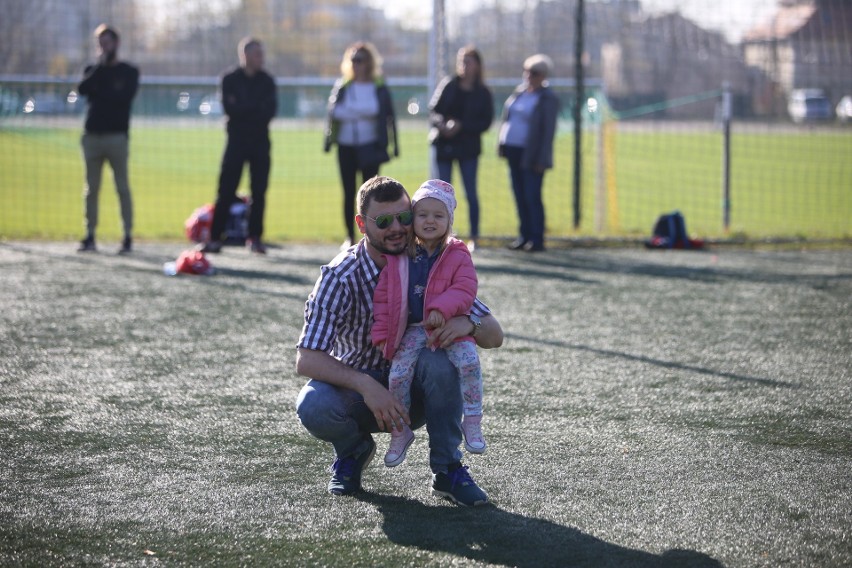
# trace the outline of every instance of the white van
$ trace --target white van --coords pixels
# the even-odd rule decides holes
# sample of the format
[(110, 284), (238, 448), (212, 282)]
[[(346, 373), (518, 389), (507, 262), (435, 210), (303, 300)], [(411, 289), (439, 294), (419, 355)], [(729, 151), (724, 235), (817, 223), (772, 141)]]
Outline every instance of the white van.
[(797, 123), (816, 120), (828, 120), (832, 118), (832, 108), (829, 100), (821, 89), (794, 89), (791, 93), (788, 102), (788, 112), (792, 120)]

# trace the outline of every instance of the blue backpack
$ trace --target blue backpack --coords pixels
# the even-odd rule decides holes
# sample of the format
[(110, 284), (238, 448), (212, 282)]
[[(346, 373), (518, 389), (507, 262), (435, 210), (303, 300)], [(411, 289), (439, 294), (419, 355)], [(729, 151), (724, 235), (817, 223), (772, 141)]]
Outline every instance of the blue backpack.
[(680, 249), (703, 248), (703, 242), (689, 238), (686, 229), (684, 217), (678, 210), (671, 213), (661, 215), (656, 222), (653, 231), (653, 237), (645, 243), (647, 248)]

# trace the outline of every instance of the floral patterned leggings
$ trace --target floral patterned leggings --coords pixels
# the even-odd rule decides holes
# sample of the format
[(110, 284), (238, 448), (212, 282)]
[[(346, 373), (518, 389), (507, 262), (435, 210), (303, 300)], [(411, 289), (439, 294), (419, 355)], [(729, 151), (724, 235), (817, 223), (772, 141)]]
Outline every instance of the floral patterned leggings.
[[(393, 359), (389, 376), (389, 389), (393, 396), (409, 410), (411, 402), (411, 386), (414, 376), (414, 369), (421, 350), (426, 348), (427, 332), (422, 326), (409, 326), (405, 332)], [(475, 343), (467, 340), (455, 342), (446, 349), (449, 360), (458, 371), (463, 399), (464, 416), (482, 415), (482, 374)]]

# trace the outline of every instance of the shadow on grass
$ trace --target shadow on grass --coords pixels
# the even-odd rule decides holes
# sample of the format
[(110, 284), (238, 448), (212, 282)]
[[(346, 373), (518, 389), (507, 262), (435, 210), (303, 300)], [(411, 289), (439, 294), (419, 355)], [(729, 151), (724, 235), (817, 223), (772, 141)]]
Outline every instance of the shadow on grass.
[(671, 361), (662, 360), (640, 355), (635, 355), (618, 351), (598, 348), (585, 345), (568, 343), (563, 341), (522, 335), (513, 333), (506, 333), (505, 338), (510, 339), (528, 341), (535, 344), (546, 344), (554, 347), (584, 351), (604, 356), (624, 359), (629, 361), (643, 363), (660, 367), (686, 371), (748, 383), (772, 387), (789, 388), (793, 389), (800, 387), (796, 384), (772, 379), (735, 374)]
[[(635, 257), (603, 255), (598, 257), (569, 249), (554, 251), (532, 257), (505, 252), (497, 252), (492, 259), (506, 260), (506, 265), (476, 267), (478, 271), (511, 275), (532, 275), (540, 277), (585, 282), (590, 280), (575, 276), (566, 276), (560, 272), (549, 271), (573, 270), (611, 274), (627, 274), (646, 277), (679, 279), (706, 283), (747, 282), (767, 284), (790, 283), (818, 287), (852, 281), (852, 273), (842, 270), (840, 274), (811, 274), (801, 271), (802, 259), (785, 259), (786, 264), (799, 265), (799, 271), (771, 271), (758, 269), (753, 265), (736, 268), (716, 266), (688, 266), (671, 264), (671, 259), (681, 256), (699, 258), (713, 251), (654, 251), (660, 254), (650, 254), (638, 248)], [(776, 258), (780, 255), (772, 255), (772, 262), (777, 265)], [(753, 253), (754, 258), (760, 258), (758, 253)]]
[[(149, 274), (162, 272), (163, 263), (176, 257), (165, 256), (160, 252), (147, 252), (141, 247), (128, 255), (119, 255), (104, 247), (96, 253), (79, 254), (70, 243), (67, 251), (58, 252), (30, 244), (10, 244), (0, 243), (0, 246), (26, 254), (33, 258), (51, 258), (82, 266), (88, 266), (101, 271), (114, 271), (118, 268), (127, 273)], [(222, 258), (215, 255), (207, 255), (217, 275), (233, 277), (245, 283), (253, 281), (270, 281), (301, 286), (308, 288), (313, 286), (315, 278), (292, 272), (284, 272), (281, 267), (306, 264), (317, 267), (317, 275), (322, 262), (313, 259), (263, 258), (262, 262), (270, 266), (270, 270), (247, 268), (234, 268), (221, 266)], [(214, 278), (199, 277), (192, 275), (178, 275), (178, 278), (189, 278), (201, 283), (221, 286), (234, 289), (245, 288), (245, 284), (223, 283)], [(307, 298), (306, 294), (301, 293), (297, 295), (279, 294), (282, 296), (297, 299)]]
[(627, 548), (603, 541), (574, 528), (558, 524), (551, 521), (506, 511), (494, 506), (477, 507), (473, 509), (450, 506), (428, 506), (416, 500), (361, 491), (356, 498), (374, 506), (383, 517), (381, 527), (390, 541), (398, 545), (434, 552), (443, 552), (478, 562), (496, 565), (536, 568), (547, 566), (572, 567), (591, 566), (678, 567), (714, 568), (723, 566), (720, 562), (702, 553), (688, 550), (670, 550), (660, 555)]
[[(556, 272), (538, 268), (533, 265), (519, 263), (511, 266), (506, 265), (496, 266), (477, 266), (477, 273), (482, 274), (493, 274), (505, 276), (517, 276), (532, 280), (535, 279), (546, 279), (580, 283), (581, 284), (598, 284), (602, 283), (598, 280), (584, 278), (562, 272)], [(558, 268), (569, 268), (567, 267), (557, 267)]]

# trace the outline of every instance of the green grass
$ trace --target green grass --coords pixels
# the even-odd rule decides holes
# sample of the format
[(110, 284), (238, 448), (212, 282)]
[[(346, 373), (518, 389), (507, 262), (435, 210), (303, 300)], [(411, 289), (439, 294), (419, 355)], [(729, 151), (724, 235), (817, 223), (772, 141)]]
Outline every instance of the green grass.
[[(758, 236), (801, 236), (815, 238), (848, 237), (852, 232), (852, 168), (847, 157), (852, 151), (852, 136), (842, 131), (819, 133), (782, 131), (774, 134), (737, 133), (732, 137), (731, 181), (731, 232)], [(616, 171), (621, 227), (628, 231), (643, 230), (650, 210), (664, 210), (674, 204), (685, 214), (689, 228), (701, 235), (718, 235), (722, 211), (722, 152), (719, 133), (690, 134), (665, 132), (654, 134), (621, 132), (616, 137)]]
[[(566, 127), (557, 138), (556, 167), (546, 175), (544, 192), (549, 236), (647, 236), (658, 214), (679, 208), (685, 214), (690, 232), (699, 237), (723, 237), (721, 196), (721, 135), (717, 132), (695, 132), (690, 128), (673, 127), (665, 129), (620, 129), (613, 140), (614, 192), (603, 233), (596, 231), (597, 141), (592, 131), (584, 139), (581, 229), (573, 228), (573, 137)], [(843, 130), (819, 132), (782, 130), (772, 134), (734, 134), (733, 147), (731, 233), (759, 237), (845, 238), (852, 233), (852, 163), (852, 132)], [(82, 234), (82, 171), (78, 127), (28, 128), (4, 127), (0, 131), (0, 193), (4, 206), (0, 214), (0, 237), (13, 238), (76, 239)], [(140, 121), (131, 132), (131, 182), (134, 198), (137, 237), (153, 240), (182, 240), (184, 221), (196, 207), (214, 200), (220, 158), (225, 142), (224, 128), (217, 121), (180, 127)], [(273, 164), (266, 217), (267, 235), (270, 241), (338, 241), (343, 237), (342, 200), (334, 154), (321, 153), (321, 128), (317, 125), (277, 127), (273, 132)], [(514, 236), (517, 223), (505, 162), (495, 156), (496, 127), (485, 136), (479, 179), (483, 236)], [(381, 169), (413, 190), (428, 176), (426, 134), (421, 124), (404, 123), (401, 135), (402, 156)], [(101, 193), (100, 236), (115, 239), (120, 235), (117, 203), (108, 168)], [(468, 232), (466, 199), (461, 197), (455, 227), (461, 236)], [(247, 171), (241, 191), (248, 193)]]
[(755, 251), (725, 248), (708, 253), (647, 251), (635, 248), (552, 250), (535, 256), (486, 247), (475, 254), (482, 298), (495, 310), (507, 334), (503, 348), (481, 352), (485, 381), (484, 426), (489, 452), (464, 458), (475, 479), (489, 492), (495, 506), (469, 511), (438, 500), (429, 493), (428, 436), (420, 429), (405, 464), (391, 470), (380, 464), (389, 437), (377, 434), (378, 457), (365, 473), (363, 494), (351, 499), (326, 494), (331, 449), (305, 432), (294, 413), (294, 401), (305, 380), (294, 372), (294, 351), (305, 303), (320, 266), (338, 252), (335, 244), (274, 247), (266, 258), (231, 248), (212, 259), (220, 272), (214, 277), (165, 277), (160, 266), (184, 247), (177, 243), (144, 243), (132, 255), (76, 254), (68, 243), (0, 242), (0, 566), (541, 566), (594, 567), (845, 566), (852, 562), (850, 538), (852, 436), (849, 367), (852, 283), (852, 251)]

